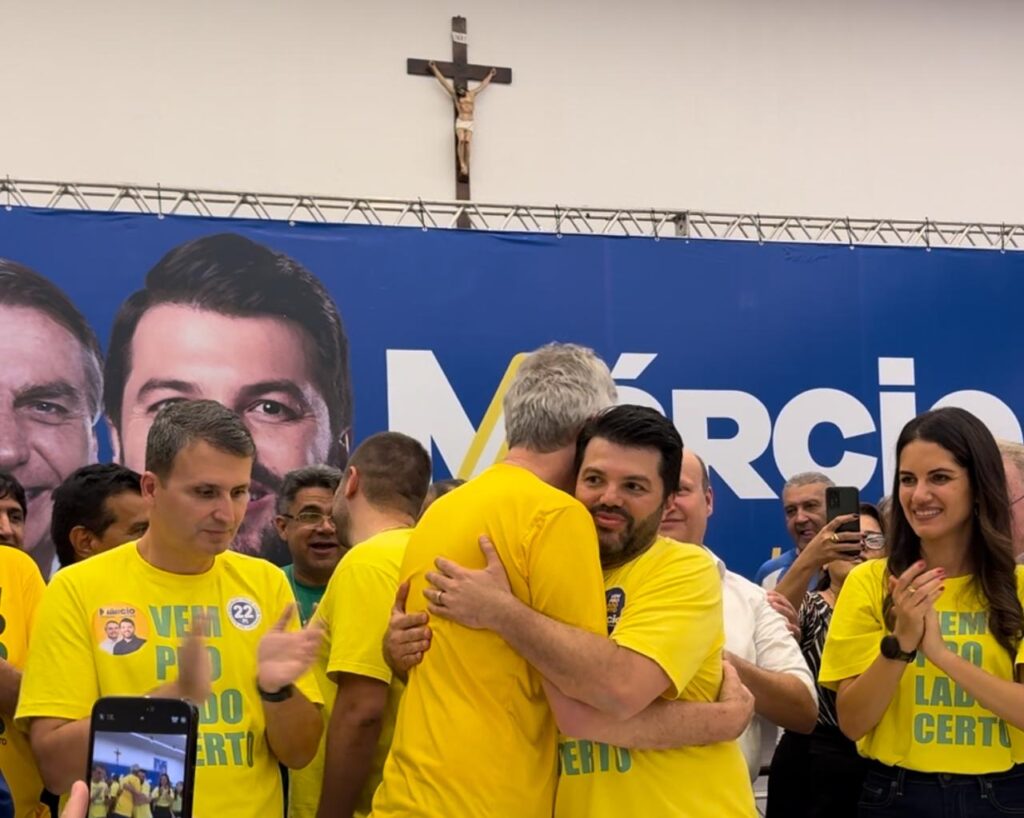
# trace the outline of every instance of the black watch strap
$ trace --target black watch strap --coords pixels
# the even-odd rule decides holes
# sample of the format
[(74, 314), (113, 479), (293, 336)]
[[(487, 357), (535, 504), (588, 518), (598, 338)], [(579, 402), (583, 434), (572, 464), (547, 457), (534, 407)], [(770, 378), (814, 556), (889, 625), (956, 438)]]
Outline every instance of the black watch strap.
[(886, 636), (881, 640), (880, 651), (883, 657), (892, 660), (900, 660), (908, 663), (914, 661), (917, 655), (917, 650), (909, 652), (903, 651), (896, 636), (892, 634)]
[(263, 701), (272, 702), (282, 702), (292, 697), (295, 689), (293, 684), (287, 684), (279, 690), (273, 693), (265, 691), (257, 685), (257, 689), (260, 697)]

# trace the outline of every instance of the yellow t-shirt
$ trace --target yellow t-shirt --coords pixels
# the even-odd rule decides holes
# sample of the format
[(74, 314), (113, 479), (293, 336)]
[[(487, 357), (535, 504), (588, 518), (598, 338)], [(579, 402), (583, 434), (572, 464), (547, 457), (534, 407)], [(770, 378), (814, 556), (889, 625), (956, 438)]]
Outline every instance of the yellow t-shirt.
[[(373, 795), (380, 782), (384, 763), (391, 744), (398, 705), (404, 686), (400, 680), (394, 678), (383, 657), (382, 645), (399, 580), (400, 569), (412, 528), (401, 528), (381, 532), (358, 544), (346, 554), (336, 569), (317, 609), (316, 617), (323, 623), (327, 634), (324, 653), (317, 667), (330, 689), (323, 696), (328, 703), (327, 724), (337, 691), (332, 675), (339, 673), (350, 673), (378, 680), (388, 685), (388, 701), (373, 762), (372, 772), (360, 796), (354, 813), (357, 818), (364, 818), (369, 813)], [(319, 766), (314, 771), (315, 762), (295, 776), (289, 813), (292, 818), (314, 818), (323, 777), (323, 742), (318, 757)], [(315, 773), (315, 781), (307, 781)]]
[(152, 803), (153, 806), (170, 808), (174, 800), (174, 792), (173, 787), (161, 790), (155, 787), (151, 794), (154, 796)]
[[(61, 570), (52, 578), (37, 615), (32, 650), (26, 668), (16, 720), (23, 724), (35, 716), (76, 720), (88, 717), (97, 697), (112, 695), (141, 695), (177, 678), (177, 650), (188, 631), (194, 612), (205, 612), (209, 621), (206, 643), (212, 659), (213, 693), (200, 709), (194, 810), (197, 817), (244, 818), (279, 813), (283, 799), (278, 763), (267, 744), (264, 709), (257, 690), (257, 644), (294, 599), (283, 571), (264, 560), (228, 551), (218, 556), (209, 572), (194, 576), (173, 574), (158, 569), (143, 560), (134, 541)], [(111, 620), (131, 620), (135, 631), (125, 650), (106, 650), (104, 625)], [(295, 686), (314, 703), (323, 704), (314, 676), (307, 672)], [(294, 617), (290, 628), (299, 627)]]
[[(652, 547), (631, 562), (605, 572), (608, 633), (615, 642), (658, 663), (673, 685), (664, 695), (669, 699), (702, 702), (716, 701), (721, 683), (724, 636), (721, 579), (714, 561), (705, 549), (659, 537)], [(751, 818), (757, 815), (746, 762), (736, 741), (659, 751), (632, 750), (563, 736), (559, 743), (560, 771), (555, 818), (619, 818), (630, 815), (690, 818)]]
[[(919, 653), (904, 672), (897, 691), (878, 724), (857, 743), (860, 754), (868, 758), (922, 772), (980, 774), (1004, 771), (1024, 760), (1024, 734), (991, 713)], [(824, 649), (819, 679), (826, 688), (837, 689), (840, 681), (861, 675), (880, 655), (880, 641), (887, 633), (882, 614), (887, 578), (887, 560), (871, 560), (853, 570), (845, 581), (833, 614)], [(1022, 663), (1020, 651), (1012, 658), (988, 631), (985, 601), (969, 576), (945, 579), (945, 590), (935, 605), (944, 639), (956, 653), (1000, 679), (1013, 679), (1015, 665)], [(1024, 602), (1024, 567), (1016, 568), (1018, 596)]]
[(108, 800), (111, 796), (111, 789), (106, 781), (90, 781), (90, 804), (88, 814), (88, 818), (107, 818), (108, 814)]
[(128, 776), (125, 786), (146, 799), (143, 803), (135, 802), (132, 813), (132, 818), (152, 818), (152, 813), (149, 801), (151, 794), (151, 786), (148, 780), (139, 782), (138, 777)]
[[(0, 546), (0, 658), (5, 659), (16, 668), (23, 669), (27, 659), (29, 636), (45, 587), (40, 571), (32, 558), (22, 551), (8, 546)], [(44, 785), (31, 752), (27, 735), (18, 728), (10, 717), (0, 717), (0, 770), (7, 782), (14, 802), (16, 818), (35, 818), (50, 815), (49, 810), (38, 801)]]
[(134, 801), (132, 788), (128, 780), (130, 775), (125, 775), (111, 787), (111, 796), (116, 800), (112, 811), (112, 815), (119, 816), (126, 818), (132, 818), (134, 810)]
[[(373, 818), (451, 815), (479, 818), (551, 818), (557, 774), (557, 729), (537, 672), (493, 632), (465, 628), (436, 617), (431, 620), (432, 644), (421, 665), (413, 668), (398, 714), (392, 745), (373, 804)], [(424, 572), (434, 569), (434, 558), (443, 555), (473, 569), (485, 566), (477, 538), (488, 533), (500, 555), (516, 597), (545, 615), (595, 633), (605, 633), (603, 589), (596, 533), (589, 512), (571, 496), (547, 484), (524, 468), (500, 463), (432, 504), (411, 535), (400, 575), (411, 580), (408, 610), (424, 610)]]

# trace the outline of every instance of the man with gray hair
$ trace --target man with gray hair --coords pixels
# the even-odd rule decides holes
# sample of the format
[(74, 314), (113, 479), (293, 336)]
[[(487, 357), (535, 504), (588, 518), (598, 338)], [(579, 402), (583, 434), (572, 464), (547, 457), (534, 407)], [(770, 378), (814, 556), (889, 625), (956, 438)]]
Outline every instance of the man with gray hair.
[(299, 606), (300, 620), (304, 626), (311, 618), (326, 589), (336, 567), (350, 544), (340, 542), (332, 515), (332, 506), (334, 494), (341, 480), (341, 470), (325, 465), (313, 465), (294, 470), (285, 475), (278, 498), (275, 525), (278, 534), (288, 547), (293, 562), (283, 568)]
[[(508, 452), (505, 459), (430, 506), (409, 538), (400, 577), (410, 582), (408, 599), (410, 613), (426, 609), (424, 575), (441, 555), (477, 569), (485, 566), (478, 539), (487, 534), (506, 566), (513, 594), (536, 610), (562, 622), (599, 634), (607, 633), (604, 588), (596, 533), (589, 511), (569, 493), (574, 485), (576, 436), (587, 420), (616, 402), (616, 390), (607, 366), (589, 349), (570, 344), (548, 344), (524, 358), (503, 400)], [(557, 776), (557, 728), (538, 673), (496, 633), (469, 629), (443, 620), (434, 621), (431, 654), (410, 673), (381, 784), (373, 800), (373, 816), (495, 815), (510, 816), (550, 815)]]
[(768, 590), (774, 589), (783, 575), (787, 572), (800, 552), (806, 547), (826, 523), (825, 489), (836, 484), (823, 473), (813, 471), (796, 474), (788, 479), (782, 489), (782, 500), (787, 530), (794, 542), (795, 547), (764, 563), (755, 574), (755, 582)]
[(1018, 562), (1024, 562), (1024, 444), (1003, 440), (997, 441), (1003, 458), (1012, 519), (1012, 533), (1014, 553)]

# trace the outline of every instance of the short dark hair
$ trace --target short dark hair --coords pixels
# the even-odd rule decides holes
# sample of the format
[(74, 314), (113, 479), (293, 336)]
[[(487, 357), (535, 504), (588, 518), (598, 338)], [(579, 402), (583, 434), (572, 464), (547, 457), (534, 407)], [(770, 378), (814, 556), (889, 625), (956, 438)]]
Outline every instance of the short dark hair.
[(348, 466), (358, 470), (360, 491), (372, 505), (409, 514), (415, 519), (418, 515), (430, 483), (431, 475), (430, 456), (420, 442), (407, 435), (397, 432), (383, 432), (372, 435), (361, 443), (352, 454)]
[(8, 259), (0, 258), (0, 305), (29, 308), (41, 312), (65, 329), (79, 341), (86, 353), (86, 381), (88, 392), (85, 399), (93, 420), (98, 416), (101, 404), (103, 361), (100, 345), (93, 329), (65, 293), (48, 279), (26, 266)]
[(593, 438), (599, 438), (624, 447), (654, 449), (660, 453), (659, 473), (663, 484), (664, 500), (678, 491), (683, 447), (681, 436), (671, 421), (654, 409), (636, 405), (620, 405), (607, 410), (588, 421), (578, 436), (576, 446), (575, 467), (578, 474), (587, 447)]
[(13, 475), (8, 472), (0, 472), (0, 499), (12, 498), (17, 502), (21, 509), (23, 515), (27, 517), (27, 506), (25, 490), (19, 481)]
[(330, 466), (322, 465), (311, 465), (288, 472), (284, 477), (277, 501), (277, 514), (284, 514), (295, 500), (299, 491), (309, 488), (320, 488), (334, 492), (340, 483), (342, 476), (341, 471)]
[(126, 617), (121, 619), (119, 624), (122, 624), (126, 622), (133, 625), (134, 627), (135, 623), (134, 620), (130, 618)]
[(879, 510), (874, 504), (867, 502), (861, 502), (859, 505), (859, 514), (865, 517), (869, 517), (873, 519), (883, 528), (883, 524), (881, 514)]
[(119, 464), (92, 464), (77, 469), (62, 482), (53, 493), (53, 503), (50, 527), (50, 533), (61, 567), (75, 563), (78, 558), (70, 539), (72, 528), (82, 526), (100, 538), (116, 518), (106, 506), (106, 499), (127, 492), (141, 495), (140, 474)]
[(322, 283), (296, 260), (236, 233), (223, 233), (192, 240), (171, 249), (147, 274), (144, 287), (126, 299), (115, 318), (108, 347), (103, 396), (106, 414), (117, 431), (121, 428), (124, 391), (132, 366), (131, 345), (138, 323), (148, 310), (162, 304), (180, 304), (235, 317), (270, 317), (292, 322), (307, 332), (317, 360), (312, 368), (313, 379), (328, 408), (331, 436), (330, 461), (343, 464), (347, 453), (344, 441), (352, 423), (352, 400), (347, 337), (336, 305)]
[(195, 442), (204, 442), (221, 451), (239, 457), (254, 458), (255, 446), (251, 433), (237, 414), (214, 400), (192, 400), (168, 404), (158, 412), (148, 432), (145, 457), (145, 468), (162, 479), (166, 478), (172, 470), (174, 461), (179, 452)]

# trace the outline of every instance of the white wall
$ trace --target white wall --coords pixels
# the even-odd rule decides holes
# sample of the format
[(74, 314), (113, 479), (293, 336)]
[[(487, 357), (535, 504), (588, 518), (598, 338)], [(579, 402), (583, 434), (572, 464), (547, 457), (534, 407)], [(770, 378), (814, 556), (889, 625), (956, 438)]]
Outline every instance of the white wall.
[(471, 61), (513, 66), (515, 85), (491, 88), (479, 100), (473, 196), (482, 201), (678, 207), (792, 213), (1024, 221), (1024, 166), (1016, 152), (1024, 126), (1018, 79), (1024, 74), (1024, 4), (1013, 0), (575, 0), (179, 0), (172, 3), (132, 0), (0, 0), (5, 75), (0, 84), (0, 174), (25, 178), (121, 181), (294, 192), (452, 198), (451, 115), (442, 92), (428, 79), (405, 75), (405, 57), (448, 58), (450, 15), (468, 16)]

